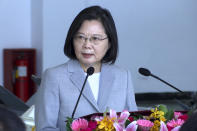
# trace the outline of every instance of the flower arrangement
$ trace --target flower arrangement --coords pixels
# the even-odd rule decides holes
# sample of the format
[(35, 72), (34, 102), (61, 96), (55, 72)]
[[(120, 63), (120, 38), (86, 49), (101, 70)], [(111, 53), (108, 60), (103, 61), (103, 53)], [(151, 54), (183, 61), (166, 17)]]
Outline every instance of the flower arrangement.
[(184, 112), (175, 112), (172, 110), (168, 110), (166, 106), (164, 105), (160, 105), (149, 111), (149, 115), (142, 115), (139, 113), (129, 113), (129, 112), (125, 110), (120, 113), (118, 113), (114, 110), (110, 109), (108, 114), (106, 111), (102, 116), (91, 116), (91, 118), (80, 118), (73, 120), (70, 118), (68, 118), (67, 125), (67, 127), (66, 125), (68, 131), (178, 131), (183, 123), (187, 120), (188, 116), (189, 115), (182, 113)]

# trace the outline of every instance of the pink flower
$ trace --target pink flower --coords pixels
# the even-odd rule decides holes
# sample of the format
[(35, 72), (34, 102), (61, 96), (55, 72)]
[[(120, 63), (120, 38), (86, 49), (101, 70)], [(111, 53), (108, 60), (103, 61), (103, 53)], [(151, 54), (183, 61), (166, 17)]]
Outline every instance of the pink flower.
[(124, 129), (125, 128), (118, 123), (116, 121), (113, 125), (116, 131), (123, 131)]
[(72, 130), (75, 131), (80, 131), (82, 129), (83, 130), (88, 128), (88, 121), (84, 119), (79, 118), (79, 119), (74, 120), (71, 125)]
[(89, 121), (88, 124), (88, 128), (90, 128), (92, 130), (96, 129), (97, 125), (97, 122), (95, 121)]
[(186, 114), (179, 116), (178, 119), (181, 119), (185, 121), (188, 119), (188, 115)]
[(122, 112), (121, 112), (120, 116), (117, 116), (117, 114), (115, 110), (110, 109), (110, 117), (115, 123), (115, 121), (122, 125), (123, 125), (128, 118), (130, 114), (127, 110), (125, 110)]
[(182, 126), (178, 126), (176, 127), (171, 130), (172, 131), (179, 131), (181, 127)]
[(150, 127), (151, 127), (155, 124), (154, 123), (148, 120), (140, 119), (138, 121), (137, 119), (137, 124), (141, 126)]
[(121, 112), (120, 117), (118, 117), (118, 123), (122, 125), (124, 125), (124, 124), (128, 118), (130, 114), (128, 111), (124, 110), (125, 111)]
[(174, 118), (177, 119), (178, 119), (178, 117), (182, 116), (182, 113), (180, 112), (174, 112)]
[(114, 122), (112, 123), (117, 123), (115, 124), (116, 126), (117, 127), (122, 126), (124, 129), (124, 125), (130, 114), (127, 110), (125, 110), (122, 112), (121, 112), (120, 116), (118, 116), (115, 110), (110, 109), (110, 119)]
[(138, 126), (136, 121), (134, 121), (130, 123), (126, 128), (126, 129), (122, 126), (120, 124), (116, 123), (112, 124), (114, 125), (116, 131), (137, 131)]
[(162, 121), (160, 121), (160, 131), (168, 131), (168, 128), (167, 128), (165, 123)]
[(134, 120), (134, 118), (130, 116), (129, 118), (128, 116), (128, 120), (131, 122), (135, 121)]
[(175, 119), (172, 120), (167, 123), (167, 127), (169, 131), (170, 131), (174, 128), (178, 126), (181, 126), (184, 122), (185, 121), (181, 119), (173, 120)]
[(109, 117), (113, 122), (114, 128), (115, 126), (116, 131), (121, 131), (125, 130), (125, 123), (128, 118), (130, 114), (127, 110), (125, 110), (122, 112), (121, 112), (120, 116), (118, 116), (115, 110), (110, 109), (110, 113)]
[(147, 120), (139, 119), (141, 120), (137, 120), (137, 122), (139, 130), (145, 131), (149, 131), (154, 124), (154, 123), (148, 120)]
[(79, 130), (81, 131), (94, 131), (92, 129), (88, 128), (84, 129)]
[(128, 126), (127, 125), (126, 131), (137, 131), (138, 126), (136, 121), (131, 122)]
[(117, 114), (115, 110), (111, 109), (110, 110), (110, 118), (115, 119), (116, 121), (117, 117)]

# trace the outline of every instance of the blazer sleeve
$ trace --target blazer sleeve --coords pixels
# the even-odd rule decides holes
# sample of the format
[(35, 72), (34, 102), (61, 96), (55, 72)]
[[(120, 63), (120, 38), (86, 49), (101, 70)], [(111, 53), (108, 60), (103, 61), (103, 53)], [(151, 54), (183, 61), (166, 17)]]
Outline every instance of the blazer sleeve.
[(55, 75), (51, 70), (46, 70), (43, 75), (42, 78), (41, 86), (37, 92), (38, 93), (37, 96), (35, 106), (35, 119), (36, 131), (60, 131), (59, 127), (58, 129), (57, 127), (58, 115), (60, 102), (59, 101), (59, 90), (57, 77)]
[(135, 99), (135, 96), (133, 84), (131, 78), (131, 74), (129, 70), (127, 70), (127, 94), (126, 109), (128, 109), (130, 111), (137, 111), (138, 110), (137, 107)]

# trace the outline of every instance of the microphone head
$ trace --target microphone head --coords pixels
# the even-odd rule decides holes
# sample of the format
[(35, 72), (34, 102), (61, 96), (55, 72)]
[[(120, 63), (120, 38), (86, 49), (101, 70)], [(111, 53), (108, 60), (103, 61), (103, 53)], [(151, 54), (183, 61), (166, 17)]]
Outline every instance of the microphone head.
[(87, 74), (90, 75), (92, 75), (94, 72), (94, 67), (89, 67), (87, 70)]
[(144, 68), (139, 68), (138, 72), (143, 75), (146, 76), (150, 76), (151, 74), (151, 73), (148, 69)]

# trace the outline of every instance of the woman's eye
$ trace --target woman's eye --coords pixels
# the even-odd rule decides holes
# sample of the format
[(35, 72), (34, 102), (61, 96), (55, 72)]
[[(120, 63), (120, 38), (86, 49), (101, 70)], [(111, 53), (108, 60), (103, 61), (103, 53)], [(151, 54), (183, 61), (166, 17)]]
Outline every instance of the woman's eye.
[(92, 38), (94, 41), (99, 40), (101, 39), (97, 37), (92, 37)]
[(85, 37), (81, 36), (78, 36), (79, 39), (83, 39)]
[(79, 36), (81, 35), (75, 37), (78, 39), (82, 40), (86, 37), (82, 36)]

